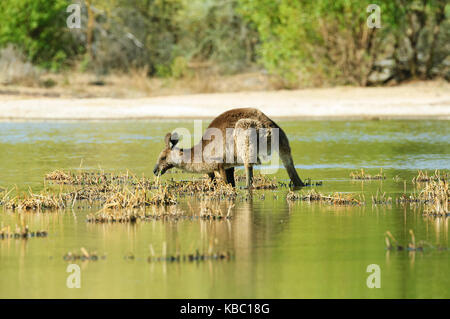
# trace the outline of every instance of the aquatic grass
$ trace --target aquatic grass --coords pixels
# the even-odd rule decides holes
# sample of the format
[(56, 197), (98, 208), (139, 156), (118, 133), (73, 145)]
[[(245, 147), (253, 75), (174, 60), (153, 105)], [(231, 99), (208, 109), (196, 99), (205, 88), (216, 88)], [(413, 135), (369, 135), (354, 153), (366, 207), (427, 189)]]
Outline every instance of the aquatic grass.
[(61, 170), (56, 170), (45, 175), (45, 180), (53, 181), (57, 183), (70, 184), (72, 184), (74, 181), (70, 173), (71, 172), (67, 173)]
[(377, 192), (375, 196), (372, 195), (372, 204), (377, 205), (391, 205), (393, 201), (392, 197), (386, 195), (386, 192), (383, 192), (380, 196), (379, 194), (379, 190), (377, 190)]
[(324, 202), (335, 205), (364, 205), (364, 199), (360, 195), (356, 195), (351, 193), (339, 193), (337, 192), (332, 194), (326, 195), (319, 192), (313, 189), (306, 192), (297, 192), (289, 191), (286, 197), (287, 200), (291, 202), (294, 201), (313, 201)]
[(441, 217), (446, 217), (450, 215), (449, 210), (450, 191), (448, 185), (448, 181), (441, 179), (432, 179), (428, 182), (425, 182), (423, 188), (419, 191), (415, 189), (413, 193), (408, 195), (406, 193), (406, 181), (404, 192), (400, 197), (396, 199), (396, 202), (400, 204), (410, 203), (411, 204), (424, 204), (424, 209), (423, 214), (428, 216)]
[(412, 179), (413, 184), (414, 183), (423, 183), (430, 182), (435, 181), (433, 182), (444, 181), (448, 181), (449, 177), (450, 176), (446, 173), (441, 173), (439, 170), (435, 170), (433, 175), (428, 176), (428, 172), (420, 170), (419, 170), (417, 176)]
[(227, 251), (212, 252), (204, 253), (200, 253), (197, 249), (195, 253), (185, 254), (176, 253), (175, 255), (170, 255), (164, 254), (161, 256), (155, 256), (153, 255), (148, 257), (147, 260), (149, 263), (156, 262), (201, 262), (210, 260), (214, 260), (218, 261), (223, 260), (230, 260), (234, 258), (234, 256), (231, 252)]
[(383, 170), (384, 169), (380, 168), (380, 173), (379, 173), (375, 175), (371, 175), (366, 173), (362, 167), (360, 171), (355, 171), (350, 173), (350, 178), (353, 180), (382, 180), (386, 179), (385, 175), (383, 174)]
[(321, 186), (323, 185), (323, 181), (314, 181), (310, 179), (312, 178), (308, 178), (304, 180), (306, 181), (304, 182), (306, 187), (311, 186)]
[(97, 261), (100, 259), (106, 259), (105, 255), (100, 256), (95, 252), (88, 252), (84, 247), (80, 247), (80, 252), (71, 253), (70, 251), (63, 256), (64, 261), (78, 261), (76, 260), (85, 261)]
[(252, 186), (253, 189), (268, 189), (273, 190), (278, 188), (278, 184), (276, 180), (276, 178), (271, 179), (263, 175), (261, 175), (261, 176), (255, 179), (253, 179)]
[(126, 187), (122, 188), (117, 188), (110, 193), (104, 204), (104, 209), (113, 209), (136, 208), (154, 205), (158, 206), (175, 205), (177, 202), (173, 194), (168, 191), (166, 187), (161, 187), (154, 193), (147, 194), (147, 191), (135, 189), (133, 191)]
[(22, 228), (17, 226), (16, 227), (14, 231), (15, 232), (12, 232), (10, 226), (2, 227), (0, 230), (0, 238), (1, 240), (14, 238), (15, 239), (27, 239), (37, 237), (46, 237), (48, 236), (48, 232), (43, 230), (39, 231), (30, 231), (28, 225)]

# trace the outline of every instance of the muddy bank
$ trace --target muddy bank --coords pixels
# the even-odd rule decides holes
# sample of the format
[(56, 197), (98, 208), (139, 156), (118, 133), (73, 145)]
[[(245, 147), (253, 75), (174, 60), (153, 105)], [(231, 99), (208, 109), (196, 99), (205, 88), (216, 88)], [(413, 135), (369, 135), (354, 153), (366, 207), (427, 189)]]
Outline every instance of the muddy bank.
[(80, 99), (45, 97), (14, 96), (6, 94), (0, 95), (0, 120), (88, 120), (174, 118), (213, 118), (225, 110), (236, 107), (257, 107), (270, 116), (276, 118), (427, 118), (450, 119), (450, 84), (443, 82), (420, 82), (394, 87), (359, 88), (351, 87), (323, 88), (302, 90), (203, 94), (127, 99), (105, 98)]

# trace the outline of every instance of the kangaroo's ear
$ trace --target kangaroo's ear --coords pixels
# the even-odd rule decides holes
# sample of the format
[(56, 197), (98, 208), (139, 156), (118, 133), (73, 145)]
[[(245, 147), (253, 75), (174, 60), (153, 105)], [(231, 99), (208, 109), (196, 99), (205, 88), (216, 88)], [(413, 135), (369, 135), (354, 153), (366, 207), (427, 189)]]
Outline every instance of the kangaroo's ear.
[(173, 134), (169, 133), (166, 134), (165, 139), (165, 143), (167, 148), (171, 148), (172, 149), (179, 141), (180, 140), (178, 135), (175, 131)]

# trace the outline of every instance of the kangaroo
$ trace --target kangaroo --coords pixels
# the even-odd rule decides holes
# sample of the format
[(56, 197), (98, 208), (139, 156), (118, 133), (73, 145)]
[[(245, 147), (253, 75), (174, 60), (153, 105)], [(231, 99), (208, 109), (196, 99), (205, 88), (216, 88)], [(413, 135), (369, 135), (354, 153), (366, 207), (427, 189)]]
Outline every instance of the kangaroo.
[[(271, 146), (273, 137), (270, 129), (278, 129), (279, 147), (279, 154), (282, 161), (294, 186), (298, 187), (305, 186), (298, 175), (294, 165), (288, 139), (284, 131), (272, 120), (256, 108), (236, 108), (225, 112), (214, 119), (208, 127), (199, 143), (188, 149), (184, 149), (176, 147), (179, 140), (177, 133), (167, 133), (165, 137), (165, 147), (161, 152), (153, 171), (155, 175), (163, 174), (168, 170), (175, 167), (185, 171), (206, 174), (214, 181), (216, 172), (226, 182), (235, 187), (234, 167), (244, 164), (246, 175), (246, 187), (251, 189), (253, 178), (253, 164), (261, 164), (261, 158), (258, 156), (259, 138), (256, 147), (248, 135), (239, 130), (253, 129), (261, 134), (266, 134), (268, 155), (270, 155)], [(211, 156), (207, 159), (200, 153), (200, 159), (196, 153), (197, 147), (201, 150), (214, 149)], [(229, 151), (232, 146), (231, 154), (234, 158), (230, 161), (226, 156), (226, 152), (219, 152), (219, 157), (214, 157), (216, 149)], [(212, 138), (210, 131), (219, 130), (223, 138)], [(229, 137), (229, 129), (233, 129), (231, 147), (225, 136)]]

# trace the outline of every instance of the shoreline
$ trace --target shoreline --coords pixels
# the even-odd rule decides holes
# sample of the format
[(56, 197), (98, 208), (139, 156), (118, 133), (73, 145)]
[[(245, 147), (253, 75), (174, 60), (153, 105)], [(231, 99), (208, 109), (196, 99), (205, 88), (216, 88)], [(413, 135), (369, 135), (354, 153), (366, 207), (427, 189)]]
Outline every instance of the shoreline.
[(46, 97), (30, 98), (4, 95), (0, 95), (0, 121), (39, 121), (134, 120), (211, 119), (229, 109), (239, 107), (256, 107), (274, 119), (326, 120), (331, 119), (341, 120), (374, 119), (450, 119), (450, 84), (445, 82), (420, 82), (393, 87), (344, 87), (292, 90), (197, 94), (140, 98), (87, 98), (83, 99), (71, 98), (52, 98)]

